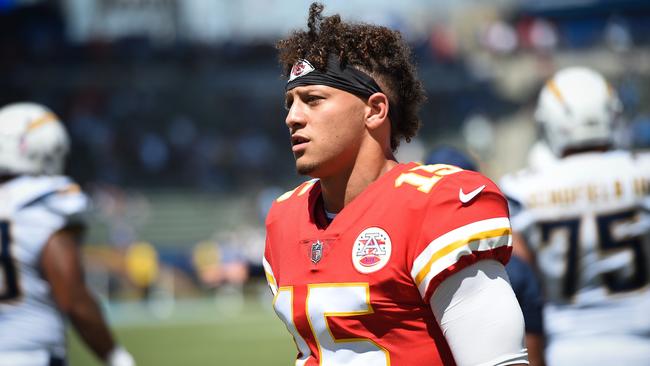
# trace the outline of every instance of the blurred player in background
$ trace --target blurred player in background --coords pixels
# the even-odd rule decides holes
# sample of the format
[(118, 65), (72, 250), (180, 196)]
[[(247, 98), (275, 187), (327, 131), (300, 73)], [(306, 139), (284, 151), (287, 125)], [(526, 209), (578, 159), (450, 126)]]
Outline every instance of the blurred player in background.
[(546, 166), (556, 161), (557, 157), (553, 153), (548, 145), (545, 140), (537, 140), (531, 147), (528, 153), (527, 160), (527, 168), (534, 170), (542, 169)]
[(512, 229), (524, 235), (518, 240), (525, 241), (532, 252), (543, 279), (546, 298), (544, 319), (548, 338), (546, 358), (549, 365), (650, 365), (650, 294), (649, 279), (650, 251), (648, 210), (650, 206), (650, 166), (646, 158), (629, 152), (612, 150), (614, 125), (621, 108), (616, 93), (602, 76), (594, 71), (583, 67), (572, 67), (560, 71), (547, 82), (540, 94), (535, 118), (542, 125), (546, 142), (558, 159), (534, 169), (504, 177), (501, 187), (511, 200)]
[(296, 365), (502, 365), (527, 364), (523, 317), (503, 265), (511, 254), (511, 242), (507, 203), (495, 184), (479, 174), (446, 165), (398, 164), (393, 154), (401, 138), (411, 139), (419, 127), (417, 111), (425, 95), (410, 60), (410, 52), (398, 32), (374, 25), (342, 22), (339, 16), (322, 17), (322, 5), (314, 3), (310, 8), (307, 30), (294, 32), (290, 37), (279, 42), (280, 61), (289, 79), (286, 88), (287, 123), (298, 173), (314, 177), (276, 200), (267, 217), (267, 242), (263, 263), (274, 298), (274, 308), (292, 335), (298, 349)]
[[(526, 344), (531, 366), (545, 366), (544, 355), (544, 335), (542, 311), (543, 303), (543, 296), (539, 281), (532, 267), (523, 259), (517, 256), (512, 256), (505, 267), (511, 284), (518, 301), (521, 307), (525, 322)], [(449, 146), (441, 146), (433, 149), (428, 155), (424, 164), (449, 164), (465, 170), (479, 171), (479, 166), (469, 155), (456, 148)]]
[(49, 366), (66, 364), (66, 346), (65, 317), (70, 320), (80, 336), (95, 354), (110, 366), (133, 366), (135, 361), (125, 349), (116, 344), (101, 314), (100, 309), (84, 282), (79, 248), (83, 229), (82, 215), (86, 208), (87, 198), (73, 181), (62, 175), (65, 156), (68, 150), (68, 136), (62, 124), (54, 114), (45, 107), (31, 103), (15, 103), (0, 109), (0, 366)]

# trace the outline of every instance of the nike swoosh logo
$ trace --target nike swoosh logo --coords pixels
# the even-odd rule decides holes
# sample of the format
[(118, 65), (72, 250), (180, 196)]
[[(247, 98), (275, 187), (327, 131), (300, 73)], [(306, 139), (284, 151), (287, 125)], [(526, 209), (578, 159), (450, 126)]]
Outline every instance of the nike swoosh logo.
[(475, 198), (486, 186), (487, 185), (483, 185), (466, 194), (464, 193), (462, 188), (460, 188), (459, 193), (459, 197), (460, 201), (464, 204), (469, 202)]

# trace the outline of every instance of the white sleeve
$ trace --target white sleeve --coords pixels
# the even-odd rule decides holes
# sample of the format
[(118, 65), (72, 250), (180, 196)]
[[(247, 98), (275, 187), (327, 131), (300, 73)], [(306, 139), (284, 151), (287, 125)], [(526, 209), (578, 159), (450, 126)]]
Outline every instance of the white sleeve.
[(505, 267), (499, 262), (492, 260), (482, 260), (463, 269), (444, 280), (435, 291), (431, 299), (431, 307), (447, 341), (458, 366), (473, 365), (503, 365), (528, 364), (528, 357), (524, 342), (524, 321), (522, 312), (509, 282)]

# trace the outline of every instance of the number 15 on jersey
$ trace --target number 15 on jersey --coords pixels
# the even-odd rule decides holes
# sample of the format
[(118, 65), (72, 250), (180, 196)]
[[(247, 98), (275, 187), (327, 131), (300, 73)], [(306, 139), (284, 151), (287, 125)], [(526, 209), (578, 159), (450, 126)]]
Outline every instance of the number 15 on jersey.
[(307, 285), (307, 292), (304, 307), (304, 314), (301, 310), (302, 306), (296, 306), (294, 287), (280, 287), (274, 301), (274, 308), (293, 336), (300, 355), (295, 365), (302, 365), (313, 353), (298, 330), (307, 328), (316, 341), (319, 355), (315, 355), (321, 365), (336, 364), (341, 364), (352, 361), (353, 364), (365, 365), (388, 366), (390, 362), (388, 351), (383, 347), (370, 339), (352, 335), (340, 338), (335, 337), (328, 324), (328, 319), (332, 317), (339, 317), (368, 315), (374, 312), (370, 303), (370, 292), (368, 283), (347, 283), (341, 284), (328, 283)]

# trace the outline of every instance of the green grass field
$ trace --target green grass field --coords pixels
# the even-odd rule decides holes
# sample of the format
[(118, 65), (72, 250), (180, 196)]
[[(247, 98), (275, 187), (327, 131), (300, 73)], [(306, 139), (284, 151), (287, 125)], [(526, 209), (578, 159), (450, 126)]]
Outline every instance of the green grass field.
[[(178, 303), (157, 311), (140, 304), (132, 304), (112, 307), (109, 316), (118, 339), (134, 355), (138, 366), (164, 366), (251, 365), (284, 366), (292, 364), (295, 357), (295, 347), (285, 327), (270, 309), (270, 305), (256, 300), (247, 300), (244, 304), (238, 303), (219, 302), (212, 299)], [(69, 340), (71, 366), (102, 366), (80, 342), (72, 331)], [(166, 317), (155, 316), (155, 312), (164, 312)]]

